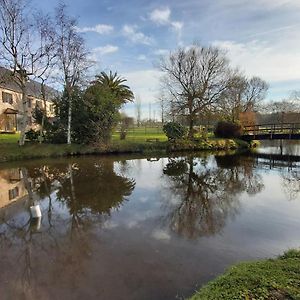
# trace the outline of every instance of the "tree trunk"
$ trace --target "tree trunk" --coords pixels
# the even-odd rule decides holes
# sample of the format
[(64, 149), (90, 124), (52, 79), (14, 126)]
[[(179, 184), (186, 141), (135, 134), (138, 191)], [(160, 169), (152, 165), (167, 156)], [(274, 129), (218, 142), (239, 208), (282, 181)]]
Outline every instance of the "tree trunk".
[(68, 116), (67, 133), (67, 144), (71, 144), (71, 130), (72, 114), (72, 98), (70, 93), (68, 91), (68, 99), (69, 103), (68, 112)]
[(27, 123), (28, 116), (27, 95), (27, 89), (25, 79), (24, 81), (21, 88), (22, 90), (22, 115), (20, 125), (20, 134), (19, 145), (22, 146), (25, 144), (25, 134)]
[(42, 100), (43, 98), (44, 111), (42, 117), (42, 121), (40, 127), (40, 132), (39, 143), (42, 143), (43, 138), (43, 134), (45, 122), (45, 118), (47, 117), (47, 112), (46, 99), (45, 86), (44, 81), (42, 81), (41, 88)]
[(193, 139), (194, 135), (193, 129), (194, 125), (194, 118), (195, 117), (191, 116), (189, 118), (189, 128), (188, 137), (190, 140)]

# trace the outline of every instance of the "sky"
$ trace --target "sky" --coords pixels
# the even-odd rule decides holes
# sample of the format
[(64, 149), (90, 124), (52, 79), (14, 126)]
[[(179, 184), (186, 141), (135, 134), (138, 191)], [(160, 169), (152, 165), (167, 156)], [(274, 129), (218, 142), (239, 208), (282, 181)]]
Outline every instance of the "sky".
[[(149, 104), (151, 104), (151, 118), (155, 115), (158, 120), (159, 109), (156, 104), (159, 91), (161, 73), (157, 66), (160, 57), (166, 55), (178, 47), (188, 46), (196, 42), (203, 45), (215, 45), (225, 49), (232, 65), (240, 68), (246, 76), (258, 76), (267, 81), (270, 86), (266, 101), (287, 98), (292, 90), (300, 90), (300, 0), (168, 0), (126, 0), (65, 0), (70, 15), (76, 17), (78, 24), (77, 30), (83, 34), (92, 57), (96, 64), (93, 71), (97, 74), (101, 71), (116, 71), (128, 80), (128, 84), (136, 95), (141, 98), (144, 118), (149, 116)], [(35, 6), (50, 14), (58, 4), (58, 0), (46, 1), (33, 0)], [(129, 115), (134, 116), (134, 104), (128, 104), (124, 111)]]

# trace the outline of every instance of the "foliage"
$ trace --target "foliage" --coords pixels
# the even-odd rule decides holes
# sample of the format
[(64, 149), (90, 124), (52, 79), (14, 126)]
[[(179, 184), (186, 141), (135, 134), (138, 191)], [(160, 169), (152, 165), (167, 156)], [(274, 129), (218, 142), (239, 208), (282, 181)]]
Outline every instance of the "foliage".
[(229, 269), (226, 273), (210, 283), (194, 295), (191, 299), (194, 300), (210, 300), (221, 299), (225, 300), (238, 299), (262, 299), (299, 299), (300, 295), (300, 250), (290, 250), (283, 255), (276, 259), (271, 259), (263, 261), (244, 263), (239, 264)]
[(163, 126), (163, 130), (167, 136), (169, 140), (174, 140), (183, 138), (186, 132), (185, 128), (180, 124), (176, 122), (169, 122)]
[(214, 132), (216, 137), (223, 138), (238, 138), (242, 133), (242, 129), (241, 125), (232, 122), (220, 121), (216, 126), (215, 130)]
[[(111, 90), (95, 82), (84, 91), (82, 91), (78, 88), (74, 89), (71, 97), (72, 109), (71, 134), (72, 141), (78, 144), (101, 143), (107, 143), (111, 138), (112, 131), (119, 119), (119, 110), (122, 104), (116, 97)], [(59, 99), (55, 102), (56, 112), (56, 118), (51, 127), (46, 134), (46, 141), (52, 143), (65, 143), (67, 135), (68, 111), (69, 101), (66, 101), (67, 93), (65, 90), (61, 99)]]
[(116, 97), (114, 93), (109, 89), (97, 83), (96, 83), (87, 88), (84, 94), (84, 101), (87, 107), (88, 119), (89, 126), (88, 131), (88, 138), (89, 142), (96, 143), (108, 143), (111, 139), (113, 129), (116, 125), (120, 117), (119, 110), (123, 104)]
[[(108, 143), (111, 139), (113, 129), (116, 125), (120, 118), (119, 110), (126, 101), (133, 99), (133, 94), (129, 87), (122, 84), (126, 80), (114, 74), (107, 75), (103, 71), (97, 78), (86, 90), (82, 91), (78, 87), (74, 87), (71, 95), (66, 89), (61, 98), (55, 102), (56, 110), (56, 119), (50, 127), (46, 135), (46, 141), (53, 143), (63, 143), (67, 137), (67, 131), (69, 107), (70, 103), (72, 104), (71, 139), (74, 143), (82, 144), (97, 143)], [(123, 122), (125, 127), (129, 125), (130, 121), (129, 119)]]
[(226, 151), (240, 149), (247, 149), (250, 147), (248, 143), (244, 141), (240, 140), (226, 139), (219, 139), (215, 138), (213, 139), (201, 139), (198, 141), (193, 141), (185, 139), (179, 139), (174, 141), (168, 145), (168, 149), (170, 152), (179, 151), (192, 151), (213, 150), (224, 150)]
[(39, 136), (39, 132), (32, 129), (31, 129), (25, 133), (26, 137), (26, 139), (28, 139), (30, 141), (38, 141)]
[[(82, 91), (77, 87), (76, 89), (74, 88), (71, 98), (72, 108), (71, 133), (72, 141), (79, 144), (88, 142), (88, 125), (89, 127), (88, 119), (89, 117), (87, 113), (86, 105), (84, 104), (83, 95)], [(67, 139), (68, 110), (69, 104), (69, 97), (67, 91), (65, 90), (61, 98), (57, 99), (54, 103), (56, 117), (52, 124), (48, 123), (47, 131), (45, 137), (46, 142), (58, 144), (65, 143)]]
[(122, 104), (126, 103), (128, 101), (132, 101), (134, 98), (133, 92), (131, 91), (130, 87), (122, 83), (128, 81), (124, 78), (120, 77), (117, 73), (118, 72), (113, 73), (110, 71), (108, 75), (106, 72), (101, 72), (100, 75), (96, 75), (96, 80), (92, 82), (92, 84), (101, 86), (105, 89), (110, 91), (116, 98), (115, 100), (120, 102)]

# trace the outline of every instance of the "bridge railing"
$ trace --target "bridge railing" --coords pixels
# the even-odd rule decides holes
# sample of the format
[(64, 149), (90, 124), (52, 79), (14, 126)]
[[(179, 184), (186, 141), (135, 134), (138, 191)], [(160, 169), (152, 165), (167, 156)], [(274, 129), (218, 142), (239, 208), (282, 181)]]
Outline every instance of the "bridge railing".
[(250, 125), (244, 126), (244, 134), (249, 135), (270, 134), (278, 134), (282, 133), (283, 134), (291, 134), (300, 133), (300, 123), (280, 123), (278, 124), (260, 124)]

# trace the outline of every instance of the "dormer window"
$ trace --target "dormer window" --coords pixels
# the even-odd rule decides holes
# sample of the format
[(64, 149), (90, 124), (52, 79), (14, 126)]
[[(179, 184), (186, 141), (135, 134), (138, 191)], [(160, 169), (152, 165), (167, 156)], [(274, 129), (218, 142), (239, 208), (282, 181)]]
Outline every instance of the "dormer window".
[(3, 90), (2, 95), (2, 99), (3, 103), (6, 103), (13, 104), (13, 95), (11, 93), (5, 92)]

